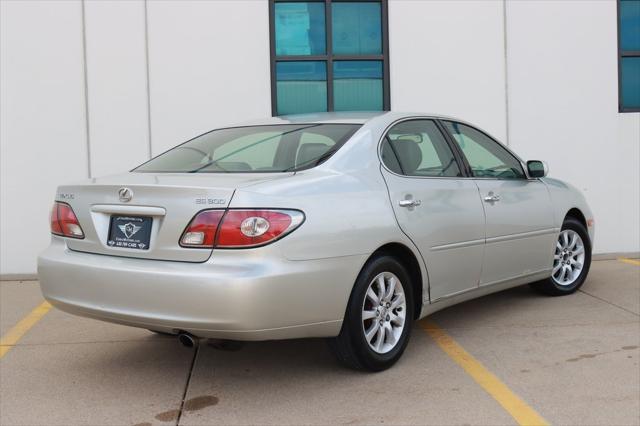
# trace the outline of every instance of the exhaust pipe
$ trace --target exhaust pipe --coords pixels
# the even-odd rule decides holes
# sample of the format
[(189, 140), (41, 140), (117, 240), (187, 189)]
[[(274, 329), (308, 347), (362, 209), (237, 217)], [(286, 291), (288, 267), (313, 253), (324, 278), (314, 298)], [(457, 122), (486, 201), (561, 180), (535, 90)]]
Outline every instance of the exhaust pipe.
[(187, 332), (182, 331), (178, 335), (178, 339), (181, 344), (186, 347), (194, 347), (197, 343), (198, 342), (197, 337), (194, 336)]

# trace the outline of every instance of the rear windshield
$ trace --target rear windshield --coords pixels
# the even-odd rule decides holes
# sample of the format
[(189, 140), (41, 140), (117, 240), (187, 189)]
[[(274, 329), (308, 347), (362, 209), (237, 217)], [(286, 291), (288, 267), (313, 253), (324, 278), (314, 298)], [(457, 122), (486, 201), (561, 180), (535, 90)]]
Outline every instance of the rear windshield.
[(172, 173), (217, 173), (278, 172), (295, 171), (314, 167), (327, 159), (345, 143), (361, 125), (355, 124), (299, 124), (297, 125), (273, 125), (230, 128), (214, 130), (184, 143), (154, 158), (133, 170), (137, 172)]

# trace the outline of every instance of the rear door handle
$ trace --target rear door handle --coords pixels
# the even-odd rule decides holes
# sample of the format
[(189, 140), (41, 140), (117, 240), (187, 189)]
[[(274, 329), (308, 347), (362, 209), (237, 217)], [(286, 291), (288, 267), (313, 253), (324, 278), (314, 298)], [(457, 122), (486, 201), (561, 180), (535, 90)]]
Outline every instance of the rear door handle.
[(421, 201), (419, 200), (406, 199), (404, 200), (400, 200), (398, 203), (400, 207), (415, 207), (421, 205)]
[(500, 201), (500, 196), (491, 192), (490, 191), (488, 195), (484, 197), (484, 201), (487, 202), (492, 203)]

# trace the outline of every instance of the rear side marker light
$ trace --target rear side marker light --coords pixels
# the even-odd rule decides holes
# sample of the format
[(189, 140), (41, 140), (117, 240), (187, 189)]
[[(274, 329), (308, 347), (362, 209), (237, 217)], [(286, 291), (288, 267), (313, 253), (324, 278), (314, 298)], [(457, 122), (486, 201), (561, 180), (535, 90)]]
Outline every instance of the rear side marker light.
[(65, 203), (59, 202), (54, 202), (51, 212), (50, 218), (51, 232), (56, 235), (73, 238), (82, 239), (84, 238), (84, 233), (74, 212), (71, 206)]
[(298, 227), (304, 220), (304, 214), (296, 210), (283, 210), (262, 209), (258, 210), (203, 210), (195, 216), (185, 230), (180, 240), (180, 245), (184, 247), (203, 248), (247, 248), (265, 245), (283, 237)]

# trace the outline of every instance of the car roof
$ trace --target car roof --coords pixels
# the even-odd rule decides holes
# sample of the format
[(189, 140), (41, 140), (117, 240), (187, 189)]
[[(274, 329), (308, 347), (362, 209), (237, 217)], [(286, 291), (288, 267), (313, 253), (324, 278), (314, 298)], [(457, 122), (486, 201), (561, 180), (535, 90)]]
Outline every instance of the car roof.
[(406, 117), (451, 118), (435, 114), (399, 112), (380, 111), (382, 112), (329, 112), (287, 115), (265, 118), (241, 123), (242, 126), (265, 125), (290, 124), (318, 124), (322, 123), (341, 124), (363, 124), (375, 118), (386, 118), (392, 121)]

